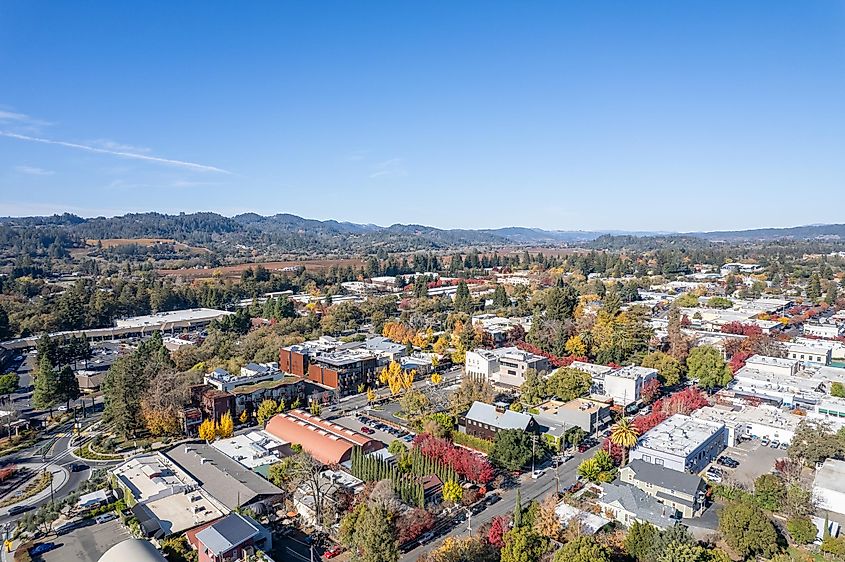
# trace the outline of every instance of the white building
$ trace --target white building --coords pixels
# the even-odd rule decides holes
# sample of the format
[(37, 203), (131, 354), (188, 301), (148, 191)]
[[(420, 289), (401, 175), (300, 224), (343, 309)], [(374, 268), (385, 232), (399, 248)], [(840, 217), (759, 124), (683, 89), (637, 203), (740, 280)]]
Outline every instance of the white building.
[(546, 372), (550, 369), (549, 361), (545, 357), (527, 352), (515, 347), (506, 347), (492, 350), (477, 349), (466, 353), (465, 368), (466, 376), (504, 386), (515, 387), (520, 387), (525, 379), (525, 374), (528, 369), (533, 369), (539, 373)]
[(803, 418), (799, 416), (772, 406), (761, 405), (759, 406), (747, 406), (736, 408), (721, 406), (708, 406), (695, 411), (691, 414), (692, 418), (725, 425), (728, 431), (728, 446), (735, 446), (742, 438), (765, 438), (783, 443), (791, 442), (798, 425)]
[(830, 365), (832, 353), (830, 346), (826, 345), (822, 342), (814, 343), (805, 343), (791, 342), (786, 344), (787, 356), (792, 359), (800, 361), (807, 364)]
[(641, 436), (638, 443), (630, 452), (630, 460), (640, 460), (682, 472), (698, 473), (724, 450), (728, 442), (728, 431), (724, 424), (707, 421), (676, 413)]
[(281, 456), (280, 450), (285, 446), (285, 442), (262, 430), (263, 431), (254, 431), (224, 439), (219, 439), (211, 443), (213, 447), (247, 468), (254, 469), (260, 466), (271, 465), (280, 460)]
[(841, 514), (845, 514), (845, 461), (830, 459), (826, 459), (824, 463), (816, 472), (813, 488), (813, 495), (819, 510), (826, 510)]
[(803, 326), (803, 335), (832, 339), (839, 337), (843, 335), (843, 327), (834, 323), (806, 322)]
[(619, 368), (615, 368), (577, 361), (572, 363), (571, 367), (587, 373), (592, 377), (592, 393), (610, 397), (614, 403), (623, 407), (639, 402), (642, 396), (642, 386), (651, 379), (657, 378), (658, 370), (633, 365)]

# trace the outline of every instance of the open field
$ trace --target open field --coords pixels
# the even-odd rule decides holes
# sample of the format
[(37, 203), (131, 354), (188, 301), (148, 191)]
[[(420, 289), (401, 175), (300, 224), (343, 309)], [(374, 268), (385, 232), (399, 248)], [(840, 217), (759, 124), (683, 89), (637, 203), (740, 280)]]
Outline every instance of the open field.
[(198, 268), (182, 269), (160, 269), (156, 271), (162, 275), (177, 276), (189, 279), (203, 279), (217, 276), (225, 278), (238, 278), (245, 269), (262, 266), (271, 272), (278, 272), (291, 267), (302, 267), (309, 270), (323, 270), (334, 266), (345, 267), (350, 266), (357, 269), (364, 265), (364, 261), (358, 258), (345, 258), (343, 259), (323, 259), (279, 261), (246, 263), (242, 264), (203, 269)]

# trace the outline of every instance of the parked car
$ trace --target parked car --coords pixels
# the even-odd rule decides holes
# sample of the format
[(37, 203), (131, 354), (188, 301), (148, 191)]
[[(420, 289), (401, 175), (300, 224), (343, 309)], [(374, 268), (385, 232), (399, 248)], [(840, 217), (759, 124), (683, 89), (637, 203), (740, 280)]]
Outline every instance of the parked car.
[(717, 458), (717, 464), (731, 468), (736, 468), (740, 463), (734, 459), (730, 457), (725, 456), (721, 456)]
[(496, 494), (491, 494), (486, 498), (486, 502), (488, 505), (492, 505), (496, 503), (502, 499), (500, 495)]
[(369, 427), (364, 426), (361, 428), (361, 432), (366, 434), (370, 435), (374, 434), (374, 430)]
[(786, 442), (782, 442), (780, 445), (780, 449), (784, 450), (788, 449), (789, 445), (790, 444)]
[(57, 548), (57, 544), (50, 542), (39, 544), (31, 548), (29, 552), (30, 556), (38, 556)]
[(117, 518), (116, 514), (112, 512), (100, 515), (95, 518), (95, 523), (98, 524), (105, 523), (113, 520)]
[(426, 532), (417, 539), (420, 544), (424, 544), (429, 541), (433, 539), (435, 535), (434, 534), (433, 532)]
[(324, 552), (324, 558), (329, 559), (334, 558), (343, 552), (343, 547), (337, 545), (329, 549)]
[(780, 445), (780, 443), (778, 440), (774, 440), (770, 442), (770, 448), (774, 449), (778, 449)]
[(763, 437), (761, 440), (761, 445), (765, 447), (768, 447), (770, 441), (769, 440), (767, 437)]
[(713, 471), (708, 470), (705, 474), (706, 479), (711, 482), (718, 483), (722, 481), (721, 473), (720, 473)]

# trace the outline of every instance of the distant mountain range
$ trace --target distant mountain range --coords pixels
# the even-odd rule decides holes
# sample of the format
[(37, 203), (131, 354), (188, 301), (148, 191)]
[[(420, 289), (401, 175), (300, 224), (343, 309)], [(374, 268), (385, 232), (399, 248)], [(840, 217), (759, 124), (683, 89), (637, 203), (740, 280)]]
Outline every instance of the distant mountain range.
[(493, 229), (440, 229), (428, 226), (395, 224), (387, 227), (336, 221), (307, 219), (291, 214), (262, 215), (249, 213), (228, 217), (216, 213), (201, 212), (186, 214), (139, 213), (113, 217), (82, 218), (71, 214), (55, 215), (47, 217), (0, 217), (0, 228), (9, 229), (45, 228), (58, 229), (81, 238), (172, 238), (182, 242), (207, 246), (216, 243), (236, 243), (270, 247), (282, 252), (313, 252), (358, 251), (382, 248), (389, 251), (454, 248), (472, 246), (554, 246), (586, 244), (611, 247), (623, 244), (627, 240), (649, 238), (666, 243), (687, 241), (716, 242), (766, 241), (780, 239), (845, 239), (845, 224), (800, 226), (796, 227), (727, 231), (679, 233), (660, 231), (649, 232), (554, 230), (520, 227), (509, 227)]

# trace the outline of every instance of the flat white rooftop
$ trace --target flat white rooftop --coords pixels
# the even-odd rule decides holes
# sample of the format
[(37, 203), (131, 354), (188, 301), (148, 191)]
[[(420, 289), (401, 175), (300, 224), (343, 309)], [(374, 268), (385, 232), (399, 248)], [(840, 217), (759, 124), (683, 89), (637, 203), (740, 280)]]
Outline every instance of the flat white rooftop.
[(139, 328), (146, 327), (157, 327), (180, 323), (209, 322), (216, 319), (234, 313), (226, 311), (206, 308), (197, 308), (195, 309), (189, 309), (164, 312), (148, 315), (116, 320), (114, 325), (119, 328), (135, 327)]
[(670, 453), (686, 455), (691, 453), (725, 426), (722, 424), (696, 419), (687, 415), (675, 414), (646, 433), (641, 437), (637, 447), (641, 447)]
[(262, 430), (218, 440), (212, 443), (213, 447), (242, 465), (250, 469), (265, 465), (272, 464), (280, 460), (274, 451), (283, 446), (285, 442)]
[(795, 430), (803, 417), (768, 406), (749, 406), (736, 410), (708, 406), (692, 412), (692, 417), (701, 420), (723, 424), (730, 427), (742, 424), (756, 424), (791, 431)]
[(814, 483), (814, 487), (832, 491), (845, 492), (845, 461), (830, 459), (826, 459), (823, 465), (816, 472)]

